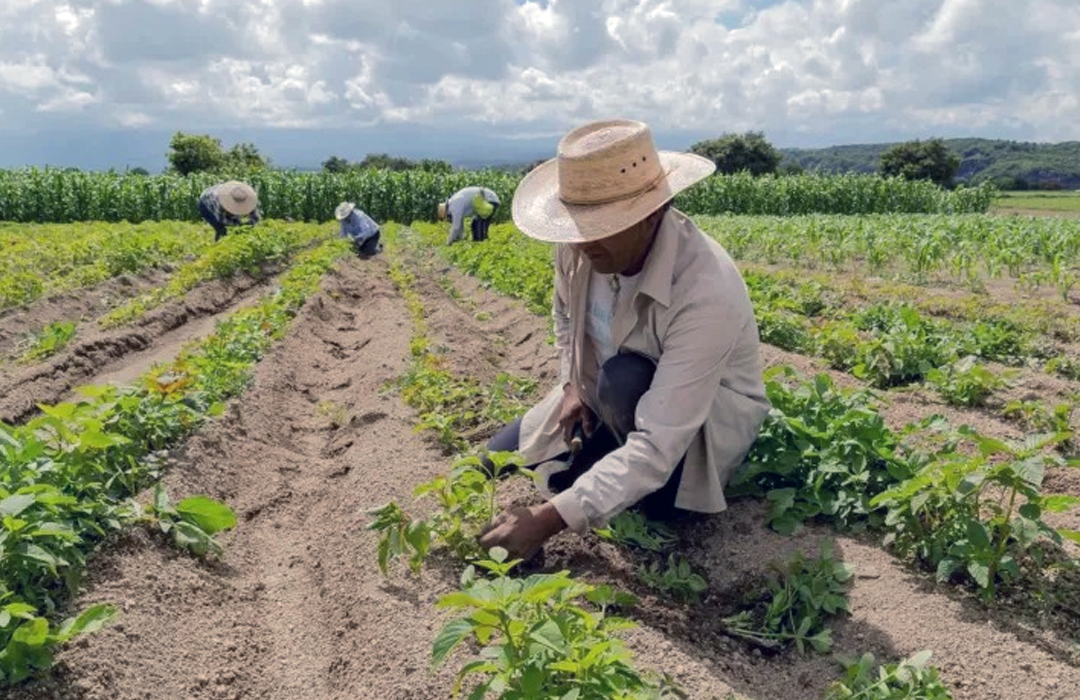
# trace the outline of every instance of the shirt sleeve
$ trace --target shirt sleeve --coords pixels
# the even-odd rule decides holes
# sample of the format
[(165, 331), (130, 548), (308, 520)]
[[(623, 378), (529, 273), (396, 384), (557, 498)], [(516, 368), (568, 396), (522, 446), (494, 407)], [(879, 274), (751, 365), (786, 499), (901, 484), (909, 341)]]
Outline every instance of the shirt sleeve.
[(640, 399), (635, 414), (636, 430), (630, 433), (625, 444), (600, 460), (576, 481), (571, 488), (555, 496), (552, 502), (569, 527), (577, 532), (584, 532), (591, 526), (602, 526), (612, 517), (664, 485), (706, 420), (718, 390), (731, 352), (746, 323), (722, 300), (701, 298), (677, 311), (663, 338), (663, 350), (650, 388)]

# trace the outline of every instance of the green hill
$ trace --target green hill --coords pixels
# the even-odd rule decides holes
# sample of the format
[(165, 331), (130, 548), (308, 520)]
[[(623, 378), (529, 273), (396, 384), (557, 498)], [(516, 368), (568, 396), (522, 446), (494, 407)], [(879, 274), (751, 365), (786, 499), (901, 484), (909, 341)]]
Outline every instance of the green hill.
[[(990, 179), (1002, 189), (1080, 189), (1080, 142), (1074, 141), (1054, 144), (1021, 142), (975, 138), (945, 139), (946, 145), (962, 159), (956, 179), (960, 182), (973, 185)], [(784, 156), (783, 165), (797, 163), (807, 170), (872, 173), (877, 171), (881, 154), (895, 143), (836, 146), (818, 149), (780, 149)]]

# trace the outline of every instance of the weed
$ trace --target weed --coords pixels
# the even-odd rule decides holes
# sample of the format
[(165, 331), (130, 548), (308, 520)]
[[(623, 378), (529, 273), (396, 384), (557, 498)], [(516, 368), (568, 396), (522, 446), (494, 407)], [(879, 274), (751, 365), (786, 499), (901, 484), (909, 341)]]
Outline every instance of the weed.
[(65, 348), (76, 335), (76, 323), (67, 321), (59, 321), (47, 324), (40, 332), (28, 336), (24, 344), (25, 348), (19, 358), (19, 363), (28, 364), (48, 358)]
[(326, 421), (329, 426), (336, 429), (344, 426), (347, 422), (347, 411), (345, 406), (333, 400), (324, 400), (317, 403), (315, 407), (315, 415), (322, 420)]
[(678, 542), (678, 538), (665, 524), (650, 520), (633, 510), (626, 510), (613, 517), (605, 527), (596, 529), (595, 533), (599, 536), (625, 546), (629, 545), (636, 546), (649, 551), (658, 552)]
[(985, 405), (986, 400), (993, 392), (1006, 386), (1008, 377), (1012, 374), (996, 374), (976, 362), (975, 356), (970, 355), (954, 363), (927, 372), (926, 381), (933, 386), (949, 404), (968, 407)]
[(739, 613), (724, 620), (728, 632), (766, 646), (781, 646), (794, 642), (800, 653), (804, 653), (807, 645), (820, 653), (828, 652), (832, 645), (831, 630), (825, 626), (827, 618), (840, 612), (850, 612), (847, 597), (847, 583), (853, 575), (853, 566), (834, 560), (831, 542), (822, 544), (818, 559), (809, 560), (799, 551), (784, 565), (774, 565), (765, 587), (751, 595), (747, 601), (754, 608)]
[(688, 561), (682, 556), (677, 559), (672, 553), (668, 558), (666, 568), (659, 562), (655, 561), (638, 569), (638, 575), (645, 584), (682, 602), (697, 602), (702, 594), (708, 587), (704, 578), (693, 571)]
[(823, 700), (953, 700), (950, 691), (939, 679), (937, 669), (927, 665), (931, 655), (931, 651), (922, 651), (901, 662), (879, 666), (875, 669), (875, 659), (869, 652), (858, 659), (839, 659), (844, 671), (843, 678), (833, 683), (826, 692)]

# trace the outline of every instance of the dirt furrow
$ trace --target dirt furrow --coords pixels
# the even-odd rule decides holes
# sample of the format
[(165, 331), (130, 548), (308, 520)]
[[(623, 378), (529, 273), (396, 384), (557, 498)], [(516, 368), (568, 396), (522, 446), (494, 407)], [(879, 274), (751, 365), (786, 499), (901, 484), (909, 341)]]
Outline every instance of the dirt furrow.
[(226, 279), (217, 279), (201, 285), (179, 300), (151, 311), (135, 325), (100, 331), (94, 320), (82, 324), (75, 342), (52, 358), (6, 375), (0, 375), (0, 421), (11, 423), (24, 421), (36, 412), (38, 404), (52, 404), (71, 398), (76, 387), (86, 384), (111, 382), (122, 383), (133, 381), (156, 362), (169, 360), (179, 352), (183, 344), (211, 333), (216, 320), (256, 301), (273, 286), (273, 278), (242, 273)]
[[(433, 603), (456, 584), (456, 569), (436, 562), (417, 580), (399, 568), (386, 580), (376, 570), (376, 538), (362, 528), (364, 511), (393, 499), (412, 508), (411, 489), (447, 469), (442, 450), (414, 430), (415, 414), (385, 387), (409, 368), (412, 326), (407, 309), (388, 278), (385, 260), (349, 261), (304, 308), (289, 334), (257, 368), (253, 387), (173, 455), (166, 483), (173, 499), (200, 492), (226, 501), (236, 510), (241, 524), (223, 538), (227, 552), (219, 563), (199, 563), (139, 531), (104, 549), (94, 560), (76, 607), (105, 600), (125, 609), (120, 621), (60, 652), (57, 669), (9, 694), (13, 700), (240, 700), (430, 700), (449, 697), (451, 671), (429, 673), (430, 644), (444, 619)], [(717, 622), (761, 576), (766, 564), (798, 549), (814, 555), (822, 542), (834, 542), (838, 557), (857, 566), (852, 616), (836, 624), (836, 652), (851, 654), (872, 651), (886, 661), (929, 647), (958, 700), (1066, 700), (1080, 682), (1080, 670), (1034, 643), (1030, 629), (985, 612), (970, 598), (908, 570), (878, 547), (815, 526), (787, 538), (766, 529), (764, 503), (744, 499), (719, 516), (679, 526), (685, 553), (711, 584), (702, 606), (673, 605), (647, 591), (634, 576), (639, 560), (593, 536), (560, 535), (545, 548), (544, 570), (567, 568), (590, 581), (609, 581), (639, 593), (643, 603), (631, 613), (642, 625), (629, 636), (640, 667), (671, 672), (693, 699), (720, 700), (733, 691), (756, 700), (813, 700), (839, 671), (829, 656), (765, 655), (718, 632)], [(449, 368), (486, 380), (501, 370), (537, 377), (544, 392), (558, 368), (545, 340), (548, 323), (428, 259), (416, 261), (432, 345), (443, 347)], [(521, 480), (505, 491), (503, 502), (535, 500), (535, 492)], [(463, 300), (455, 300), (438, 284), (440, 275), (449, 275)], [(498, 308), (498, 314), (478, 319), (475, 311)]]
[(16, 354), (20, 343), (26, 335), (37, 332), (50, 323), (66, 321), (89, 322), (127, 300), (165, 283), (168, 277), (168, 270), (151, 270), (139, 275), (125, 274), (113, 279), (91, 287), (54, 295), (36, 300), (26, 306), (0, 310), (0, 358)]

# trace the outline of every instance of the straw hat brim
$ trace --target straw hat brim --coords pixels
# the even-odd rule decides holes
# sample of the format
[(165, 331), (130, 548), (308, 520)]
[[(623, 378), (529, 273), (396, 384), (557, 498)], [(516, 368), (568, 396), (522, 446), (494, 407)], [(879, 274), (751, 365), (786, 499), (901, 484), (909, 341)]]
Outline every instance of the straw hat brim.
[(594, 205), (575, 205), (563, 203), (558, 194), (558, 162), (555, 158), (536, 167), (521, 181), (515, 192), (512, 205), (512, 218), (519, 229), (530, 237), (542, 241), (560, 243), (581, 243), (602, 239), (620, 232), (641, 221), (673, 198), (676, 194), (707, 177), (715, 171), (715, 165), (711, 160), (694, 154), (665, 151), (659, 151), (660, 165), (667, 176), (655, 186), (629, 199)]
[(355, 203), (346, 202), (339, 205), (335, 211), (335, 217), (338, 221), (343, 220), (349, 216), (355, 208)]
[[(235, 181), (225, 182), (218, 188), (218, 200), (223, 209), (234, 216), (246, 216), (255, 210), (257, 206), (257, 193), (251, 186), (241, 182)], [(243, 189), (248, 197), (243, 201), (238, 201), (232, 198), (229, 194), (237, 187)]]

